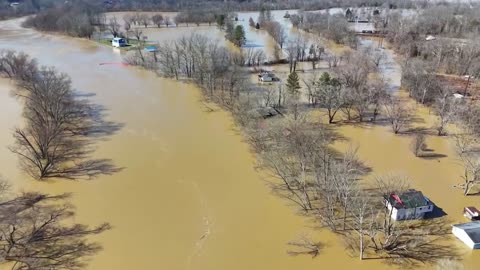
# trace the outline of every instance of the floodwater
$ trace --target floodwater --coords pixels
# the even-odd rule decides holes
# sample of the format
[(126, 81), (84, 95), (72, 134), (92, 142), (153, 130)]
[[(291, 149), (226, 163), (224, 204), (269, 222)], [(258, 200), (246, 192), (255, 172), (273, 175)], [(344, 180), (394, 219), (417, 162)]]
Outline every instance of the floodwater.
[[(41, 64), (54, 66), (72, 77), (74, 87), (79, 91), (95, 94), (94, 101), (109, 108), (109, 119), (125, 124), (124, 128), (108, 140), (99, 142), (96, 156), (104, 158), (112, 158), (116, 165), (126, 167), (122, 172), (85, 182), (55, 181), (39, 183), (29, 179), (18, 170), (16, 157), (5, 148), (12, 143), (11, 130), (22, 123), (20, 104), (7, 93), (13, 85), (6, 80), (0, 80), (0, 101), (2, 112), (0, 119), (0, 159), (2, 176), (11, 182), (15, 190), (37, 190), (52, 193), (72, 192), (74, 196), (72, 200), (77, 209), (76, 221), (94, 225), (106, 221), (111, 223), (114, 229), (96, 238), (105, 249), (93, 258), (88, 269), (99, 270), (110, 269), (231, 270), (258, 269), (361, 269), (376, 270), (393, 268), (377, 260), (360, 261), (346, 252), (341, 240), (326, 230), (314, 230), (311, 223), (303, 217), (296, 215), (292, 206), (271, 194), (262, 174), (254, 169), (255, 159), (228, 114), (219, 110), (209, 114), (201, 101), (200, 91), (192, 85), (159, 78), (152, 73), (134, 68), (111, 65), (99, 65), (100, 62), (121, 62), (121, 54), (111, 48), (88, 41), (39, 33), (19, 26), (19, 20), (0, 22), (0, 48), (23, 50), (39, 60)], [(455, 221), (463, 220), (460, 213), (463, 206), (478, 203), (478, 197), (463, 197), (461, 191), (450, 187), (458, 181), (462, 171), (457, 165), (452, 146), (446, 138), (428, 137), (427, 144), (436, 152), (448, 157), (425, 160), (413, 157), (408, 149), (409, 137), (396, 136), (385, 126), (344, 126), (337, 129), (359, 147), (359, 156), (378, 174), (391, 171), (405, 174), (412, 179), (412, 187), (420, 189)], [(299, 235), (307, 235), (326, 246), (315, 259), (306, 256), (287, 256), (287, 242)], [(479, 253), (466, 249), (458, 241), (452, 240), (465, 254), (465, 269), (474, 269), (474, 261), (480, 258)], [(181, 35), (170, 29), (156, 32), (152, 28), (150, 36), (164, 37), (161, 31), (169, 31), (165, 38), (173, 39)], [(431, 126), (431, 117), (424, 109), (419, 112), (426, 120), (418, 125)], [(222, 37), (217, 31), (205, 31), (215, 38)], [(198, 27), (188, 27), (195, 32)]]

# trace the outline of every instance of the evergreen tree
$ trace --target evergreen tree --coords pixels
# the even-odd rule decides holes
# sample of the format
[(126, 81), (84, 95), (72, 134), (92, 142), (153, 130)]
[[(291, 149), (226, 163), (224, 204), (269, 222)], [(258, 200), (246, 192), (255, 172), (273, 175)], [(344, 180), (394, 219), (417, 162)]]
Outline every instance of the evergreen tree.
[(256, 29), (260, 29), (260, 24), (257, 22), (255, 26)]
[(290, 102), (292, 107), (294, 118), (296, 121), (298, 117), (298, 106), (300, 95), (300, 91), (301, 87), (299, 82), (299, 78), (296, 72), (292, 72), (288, 77), (286, 85), (290, 98)]
[(244, 32), (243, 26), (239, 25), (238, 24), (235, 28), (233, 35), (232, 41), (236, 46), (240, 47), (245, 44), (246, 39), (245, 34), (245, 30)]
[(296, 72), (293, 72), (288, 76), (286, 85), (288, 90), (291, 95), (294, 95), (298, 93), (301, 88), (298, 75)]

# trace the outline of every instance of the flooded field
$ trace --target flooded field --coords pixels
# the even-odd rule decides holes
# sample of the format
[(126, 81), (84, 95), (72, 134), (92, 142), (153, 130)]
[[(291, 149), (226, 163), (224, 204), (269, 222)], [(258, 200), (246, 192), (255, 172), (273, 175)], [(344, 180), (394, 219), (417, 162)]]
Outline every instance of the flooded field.
[[(0, 147), (1, 175), (12, 183), (15, 190), (39, 190), (52, 193), (73, 192), (73, 202), (77, 209), (76, 221), (93, 225), (106, 221), (115, 228), (97, 238), (105, 249), (94, 257), (88, 269), (99, 270), (108, 269), (231, 270), (258, 269), (363, 269), (367, 270), (396, 269), (377, 260), (360, 261), (346, 252), (339, 238), (326, 230), (315, 230), (312, 222), (296, 214), (288, 203), (271, 194), (262, 174), (255, 170), (255, 159), (228, 114), (219, 110), (209, 114), (202, 103), (199, 90), (192, 85), (159, 78), (152, 73), (129, 67), (98, 64), (104, 62), (120, 62), (123, 56), (117, 50), (85, 40), (42, 34), (19, 26), (20, 20), (0, 22), (0, 49), (13, 49), (26, 52), (36, 58), (43, 65), (52, 65), (71, 76), (75, 87), (78, 91), (95, 94), (92, 100), (109, 108), (109, 120), (124, 124), (124, 128), (108, 140), (99, 143), (97, 156), (112, 158), (116, 165), (125, 167), (120, 173), (85, 182), (54, 181), (38, 184), (18, 171), (16, 158), (6, 147), (12, 143), (11, 130), (22, 124), (20, 104), (7, 93), (14, 86), (6, 80), (0, 80), (0, 100), (2, 111), (0, 119)], [(388, 172), (401, 173), (411, 178), (413, 187), (421, 190), (447, 213), (452, 222), (464, 220), (460, 213), (463, 206), (480, 203), (478, 197), (463, 197), (461, 191), (450, 187), (459, 181), (462, 172), (448, 138), (431, 136), (426, 139), (430, 149), (446, 157), (435, 159), (416, 159), (408, 148), (409, 136), (394, 135), (387, 126), (347, 126), (339, 126), (338, 131), (359, 147), (359, 155), (373, 170), (372, 175)], [(215, 39), (223, 40), (223, 33), (214, 26), (192, 26), (167, 29), (148, 28), (145, 33), (152, 40), (172, 39), (190, 32), (204, 33)], [(326, 246), (316, 258), (287, 255), (287, 242), (299, 235), (308, 235)], [(452, 240), (451, 245), (458, 246), (465, 258), (465, 269), (476, 269), (474, 262), (480, 258), (480, 253), (468, 250), (458, 241)], [(390, 66), (385, 66), (385, 76), (390, 77), (392, 86), (399, 86), (400, 71), (390, 55)], [(247, 32), (247, 39), (253, 44), (268, 47), (269, 37), (252, 29)], [(416, 125), (431, 127), (435, 118), (424, 108), (418, 108), (420, 119)], [(279, 10), (274, 16), (283, 16), (284, 12)], [(251, 15), (246, 14), (239, 17), (248, 19)], [(421, 269), (434, 269), (427, 265)]]

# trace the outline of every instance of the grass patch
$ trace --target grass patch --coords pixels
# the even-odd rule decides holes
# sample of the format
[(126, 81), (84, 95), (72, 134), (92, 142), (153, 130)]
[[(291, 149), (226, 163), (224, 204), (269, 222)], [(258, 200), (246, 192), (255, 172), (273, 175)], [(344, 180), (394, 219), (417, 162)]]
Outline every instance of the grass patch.
[[(134, 39), (128, 39), (128, 45), (124, 47), (121, 47), (118, 49), (127, 51), (130, 50), (135, 49), (138, 47), (140, 42), (138, 40)], [(106, 45), (111, 47), (111, 40), (113, 39), (107, 38), (101, 38), (99, 39), (95, 39), (96, 42), (101, 44)], [(155, 43), (148, 41), (144, 43), (144, 46), (149, 46), (156, 45)]]

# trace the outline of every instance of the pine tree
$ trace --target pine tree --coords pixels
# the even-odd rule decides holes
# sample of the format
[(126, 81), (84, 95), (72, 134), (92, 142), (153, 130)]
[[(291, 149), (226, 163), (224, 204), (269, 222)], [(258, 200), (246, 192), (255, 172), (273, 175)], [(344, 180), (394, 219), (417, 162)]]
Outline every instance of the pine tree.
[(286, 85), (290, 98), (290, 100), (294, 116), (294, 119), (297, 120), (298, 116), (298, 106), (300, 95), (300, 91), (301, 87), (299, 82), (299, 78), (296, 72), (292, 72), (288, 77)]
[(245, 30), (244, 32), (243, 26), (239, 25), (238, 24), (235, 28), (233, 35), (233, 39), (232, 41), (236, 46), (240, 47), (245, 44), (246, 39), (245, 34)]
[(288, 77), (286, 85), (288, 90), (291, 95), (295, 95), (299, 93), (299, 91), (301, 88), (298, 75), (296, 72), (292, 72)]

